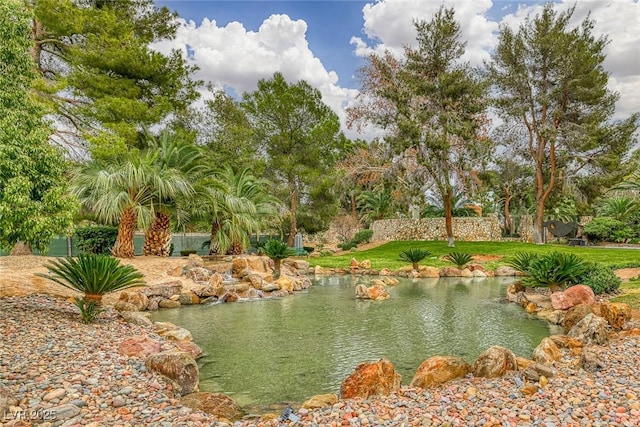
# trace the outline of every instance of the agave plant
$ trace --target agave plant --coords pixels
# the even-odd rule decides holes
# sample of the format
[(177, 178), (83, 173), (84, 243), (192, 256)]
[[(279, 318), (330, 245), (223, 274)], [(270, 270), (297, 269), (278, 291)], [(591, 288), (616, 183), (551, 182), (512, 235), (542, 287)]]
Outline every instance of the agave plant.
[(418, 263), (431, 254), (429, 251), (421, 249), (412, 248), (401, 252), (398, 258), (402, 261), (408, 262), (412, 263), (413, 269), (418, 271), (419, 267)]
[(577, 283), (588, 268), (588, 264), (581, 258), (574, 254), (567, 254), (554, 251), (539, 257), (531, 261), (528, 272), (529, 276), (523, 282), (528, 285), (533, 286), (545, 286), (554, 291), (561, 287)]
[(45, 266), (49, 269), (49, 274), (41, 274), (40, 276), (54, 281), (66, 287), (83, 293), (86, 302), (93, 301), (99, 306), (102, 301), (102, 296), (109, 293), (131, 287), (144, 285), (143, 275), (132, 266), (121, 265), (117, 259), (106, 255), (82, 254), (75, 258), (66, 258), (53, 261)]
[(531, 263), (535, 260), (539, 258), (539, 255), (534, 253), (528, 252), (518, 252), (509, 260), (505, 263), (517, 271), (529, 275)]
[(452, 252), (445, 256), (445, 260), (446, 259), (454, 263), (459, 269), (463, 269), (466, 265), (466, 264), (470, 263), (473, 259), (472, 255), (466, 253), (456, 252)]
[(270, 239), (264, 244), (263, 249), (264, 254), (270, 258), (274, 261), (274, 277), (277, 278), (280, 276), (281, 263), (282, 259), (286, 259), (286, 258), (295, 254), (294, 250), (288, 247), (286, 242), (280, 240), (274, 239)]

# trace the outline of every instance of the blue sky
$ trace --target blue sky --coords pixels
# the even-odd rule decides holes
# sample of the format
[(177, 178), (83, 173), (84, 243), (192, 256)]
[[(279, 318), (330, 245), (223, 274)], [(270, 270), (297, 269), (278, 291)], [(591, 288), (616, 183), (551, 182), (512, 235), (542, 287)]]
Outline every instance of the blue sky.
[[(320, 90), (326, 103), (334, 109), (344, 122), (344, 110), (358, 94), (358, 81), (353, 77), (368, 53), (387, 50), (401, 56), (403, 46), (415, 41), (412, 19), (419, 18), (428, 20), (441, 5), (454, 8), (462, 30), (462, 36), (468, 43), (465, 59), (477, 66), (488, 58), (496, 40), (499, 25), (509, 25), (515, 28), (529, 14), (536, 14), (543, 2), (531, 1), (454, 0), (376, 0), (369, 1), (333, 0), (261, 1), (155, 0), (156, 5), (165, 6), (179, 14), (181, 25), (175, 40), (159, 43), (156, 47), (159, 51), (182, 50), (200, 70), (198, 77), (235, 95), (254, 90), (259, 79), (271, 77), (275, 71), (281, 71), (290, 82), (304, 79)], [(562, 10), (576, 4), (575, 21), (580, 23), (589, 13), (596, 22), (595, 34), (607, 34), (611, 40), (607, 48), (606, 68), (611, 73), (610, 87), (622, 94), (617, 106), (617, 116), (623, 117), (640, 108), (640, 7), (637, 0), (559, 0), (556, 7)], [(345, 128), (350, 137), (360, 136)]]

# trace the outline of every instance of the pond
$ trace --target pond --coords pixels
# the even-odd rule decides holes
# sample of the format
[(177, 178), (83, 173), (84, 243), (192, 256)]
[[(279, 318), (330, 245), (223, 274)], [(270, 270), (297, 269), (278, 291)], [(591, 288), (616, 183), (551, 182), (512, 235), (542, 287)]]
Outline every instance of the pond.
[(157, 312), (153, 316), (153, 321), (168, 321), (190, 330), (195, 341), (207, 353), (200, 361), (200, 391), (220, 392), (231, 396), (242, 406), (258, 411), (276, 402), (301, 402), (316, 394), (338, 392), (341, 383), (359, 363), (384, 357), (392, 361), (402, 377), (403, 384), (408, 384), (422, 361), (434, 355), (458, 355), (472, 363), (481, 352), (493, 345), (503, 345), (522, 357), (529, 357), (542, 338), (551, 334), (548, 324), (529, 316), (518, 305), (502, 302), (506, 287), (513, 279), (401, 279), (398, 286), (389, 288), (390, 299), (379, 302), (355, 300), (355, 285), (370, 282), (366, 277), (340, 276), (314, 279), (314, 286), (303, 292), (277, 299), (267, 299), (227, 304), (199, 305)]

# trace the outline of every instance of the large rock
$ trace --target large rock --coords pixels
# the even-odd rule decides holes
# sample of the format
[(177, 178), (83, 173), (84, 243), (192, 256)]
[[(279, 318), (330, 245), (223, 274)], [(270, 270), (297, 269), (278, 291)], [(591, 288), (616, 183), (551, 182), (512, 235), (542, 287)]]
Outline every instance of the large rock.
[(200, 392), (195, 392), (182, 397), (180, 401), (182, 405), (212, 415), (217, 418), (222, 418), (233, 421), (241, 418), (243, 414), (242, 410), (238, 404), (231, 398), (223, 394), (218, 393)]
[(141, 335), (139, 336), (132, 336), (122, 341), (118, 347), (118, 352), (122, 355), (144, 359), (152, 354), (161, 353), (161, 343), (145, 335)]
[(189, 254), (186, 266), (184, 268), (185, 270), (189, 270), (195, 268), (203, 267), (204, 263), (204, 262), (203, 258), (196, 254)]
[(182, 283), (179, 281), (172, 281), (154, 285), (143, 289), (140, 292), (149, 298), (154, 297), (170, 298), (171, 296), (180, 294), (182, 290)]
[(179, 391), (182, 395), (192, 393), (198, 390), (199, 376), (199, 371), (198, 366), (194, 359), (187, 352), (173, 350), (163, 352), (151, 355), (146, 359), (145, 364), (146, 367), (163, 375), (176, 382), (180, 388)]
[(420, 266), (418, 273), (416, 277), (421, 278), (439, 278), (440, 276), (440, 271), (437, 267), (429, 266)]
[(189, 305), (198, 304), (200, 303), (200, 299), (198, 295), (191, 291), (186, 291), (188, 292), (182, 292), (179, 297), (178, 302), (182, 305)]
[(146, 310), (148, 303), (148, 296), (140, 292), (121, 292), (118, 300), (114, 306), (115, 309), (119, 311), (142, 311)]
[(630, 305), (625, 303), (603, 303), (601, 306), (601, 314), (604, 319), (608, 322), (611, 327), (618, 330), (622, 329), (624, 324), (631, 319), (632, 310)]
[(294, 290), (294, 280), (290, 277), (284, 275), (280, 277), (273, 283), (278, 286), (278, 289), (286, 291), (291, 294)]
[(462, 273), (461, 274), (461, 270), (453, 267), (443, 267), (440, 271), (439, 273), (440, 277), (460, 277)]
[[(273, 261), (269, 257), (263, 256), (248, 256), (246, 258), (247, 262), (247, 266), (252, 272), (263, 273), (271, 274), (273, 271), (272, 264), (273, 266)], [(308, 269), (308, 263), (307, 266)]]
[(357, 397), (366, 399), (372, 396), (381, 395), (387, 395), (400, 389), (401, 381), (401, 377), (395, 370), (393, 364), (388, 360), (382, 359), (376, 362), (365, 362), (358, 365), (353, 372), (342, 382), (341, 389), (341, 398), (346, 399)]
[(564, 327), (565, 333), (572, 329), (576, 324), (589, 314), (593, 314), (594, 312), (591, 306), (586, 304), (579, 304), (567, 310), (561, 325)]
[(597, 345), (603, 345), (607, 343), (609, 337), (607, 329), (607, 321), (601, 317), (597, 316), (594, 314), (588, 314), (569, 331), (568, 336), (579, 340), (586, 345), (596, 344)]
[(318, 395), (314, 396), (306, 401), (302, 404), (302, 408), (310, 409), (314, 409), (321, 408), (327, 406), (331, 406), (338, 402), (338, 398), (336, 394), (331, 393), (327, 394)]
[(463, 377), (471, 371), (471, 366), (463, 359), (459, 357), (449, 356), (435, 356), (424, 361), (418, 368), (410, 385), (412, 387), (428, 388), (436, 386), (456, 378)]
[(555, 343), (557, 347), (570, 349), (582, 347), (585, 345), (579, 340), (566, 335), (551, 335), (549, 338)]
[(537, 317), (552, 324), (558, 325), (562, 324), (565, 318), (566, 312), (562, 310), (543, 309), (536, 312)]
[(508, 266), (499, 266), (495, 271), (494, 275), (497, 277), (511, 276), (515, 276), (517, 275), (517, 271), (513, 268)]
[(213, 274), (211, 270), (203, 267), (198, 267), (187, 270), (186, 277), (192, 280), (197, 283), (207, 283), (210, 279)]
[(509, 371), (518, 371), (518, 366), (515, 354), (511, 351), (501, 346), (492, 346), (484, 352), (480, 354), (474, 363), (472, 369), (473, 375), (476, 377), (494, 378), (503, 376)]
[(389, 298), (389, 294), (385, 289), (386, 285), (382, 284), (376, 285), (371, 286), (367, 288), (366, 286), (361, 284), (357, 286), (355, 291), (357, 299), (367, 299), (376, 301), (380, 301), (385, 300)]
[(167, 308), (165, 309), (177, 308), (181, 306), (180, 302), (178, 300), (164, 299), (158, 302), (159, 309), (160, 308)]
[(592, 289), (586, 285), (576, 285), (560, 292), (554, 292), (551, 296), (552, 307), (556, 310), (566, 310), (579, 304), (593, 305), (595, 302), (595, 295)]
[(237, 257), (233, 259), (232, 264), (232, 274), (235, 278), (236, 277), (247, 269), (249, 265), (246, 257)]
[(125, 322), (145, 327), (153, 327), (153, 323), (150, 319), (148, 313), (144, 313), (133, 311), (120, 311), (120, 316)]
[(200, 358), (204, 355), (203, 351), (198, 345), (191, 341), (177, 341), (176, 345), (178, 349), (187, 353), (196, 360)]
[(177, 326), (169, 322), (155, 322), (154, 327), (157, 334), (171, 340), (178, 341), (192, 341), (193, 339), (191, 333), (187, 330), (183, 328)]
[(237, 283), (228, 285), (225, 285), (224, 288), (227, 292), (240, 293), (248, 291), (251, 287), (251, 284), (246, 282), (241, 282)]
[(542, 339), (539, 345), (534, 349), (533, 354), (533, 360), (539, 363), (544, 364), (550, 364), (557, 360), (559, 360), (561, 356), (560, 351), (558, 347), (553, 340), (547, 337)]

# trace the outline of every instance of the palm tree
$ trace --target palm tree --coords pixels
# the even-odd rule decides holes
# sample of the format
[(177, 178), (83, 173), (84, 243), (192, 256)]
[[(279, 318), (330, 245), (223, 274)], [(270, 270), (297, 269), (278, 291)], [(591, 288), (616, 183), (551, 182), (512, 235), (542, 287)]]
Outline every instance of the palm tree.
[(368, 225), (377, 220), (383, 219), (389, 216), (391, 211), (391, 201), (392, 201), (390, 192), (385, 189), (381, 191), (364, 191), (358, 195), (356, 199), (361, 221)]
[[(72, 181), (72, 190), (78, 197), (82, 205), (95, 214), (98, 219), (106, 223), (114, 224), (119, 222), (118, 233), (112, 252), (115, 257), (130, 258), (134, 256), (133, 236), (136, 228), (146, 229), (153, 219), (159, 216), (158, 223), (166, 223), (168, 228), (168, 220), (161, 215), (156, 216), (156, 212), (164, 213), (159, 209), (164, 202), (178, 199), (193, 192), (193, 188), (185, 174), (165, 161), (173, 157), (151, 147), (143, 151), (133, 150), (121, 158), (114, 158), (107, 160), (95, 160), (83, 165), (75, 171)], [(166, 244), (164, 240), (158, 239), (162, 246)]]
[(413, 270), (419, 270), (419, 262), (431, 254), (431, 252), (423, 249), (412, 248), (407, 250), (402, 251), (399, 256), (400, 260), (412, 263)]
[(628, 222), (639, 215), (640, 211), (640, 204), (637, 199), (626, 196), (622, 196), (618, 197), (607, 198), (597, 210), (597, 214), (600, 216), (604, 216), (611, 217), (623, 222)]
[(172, 183), (162, 183), (167, 191), (158, 191), (152, 201), (152, 208), (155, 216), (145, 234), (145, 241), (143, 247), (143, 254), (168, 257), (170, 253), (171, 236), (170, 217), (169, 211), (173, 211), (179, 222), (186, 222), (188, 215), (184, 208), (188, 201), (184, 199), (194, 196), (195, 191), (191, 183), (195, 181), (204, 167), (202, 154), (199, 148), (192, 144), (178, 140), (176, 134), (163, 131), (157, 139), (147, 134), (148, 150), (156, 152), (155, 165), (159, 173), (166, 173), (175, 175)]
[(264, 226), (267, 219), (276, 216), (279, 201), (268, 193), (270, 184), (267, 180), (254, 177), (248, 167), (237, 172), (230, 165), (211, 172), (207, 178), (198, 185), (208, 189), (208, 199), (205, 206), (199, 206), (200, 216), (206, 216), (211, 224), (211, 232), (209, 246), (209, 254), (221, 253), (240, 254), (249, 244), (249, 238), (250, 234), (259, 232)]

